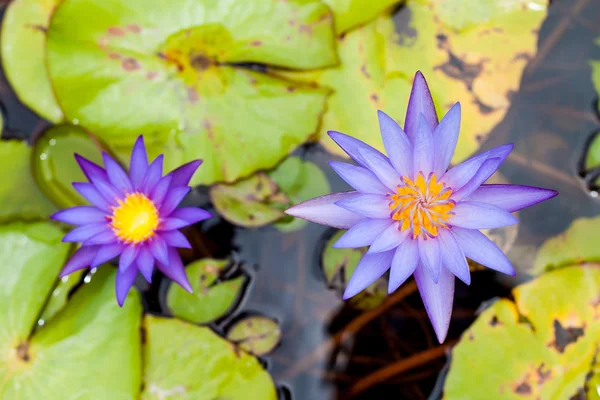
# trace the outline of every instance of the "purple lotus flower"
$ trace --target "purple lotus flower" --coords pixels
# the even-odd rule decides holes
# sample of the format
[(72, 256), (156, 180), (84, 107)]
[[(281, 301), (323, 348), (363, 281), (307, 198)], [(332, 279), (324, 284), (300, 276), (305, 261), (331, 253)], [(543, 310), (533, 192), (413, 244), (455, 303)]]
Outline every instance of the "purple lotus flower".
[(192, 207), (176, 208), (190, 190), (188, 183), (202, 160), (196, 160), (182, 166), (163, 177), (163, 155), (159, 156), (149, 165), (142, 135), (137, 140), (132, 151), (129, 176), (109, 154), (103, 153), (105, 169), (78, 155), (74, 155), (90, 183), (73, 183), (74, 188), (93, 205), (68, 208), (55, 213), (51, 218), (61, 222), (79, 226), (65, 235), (62, 242), (80, 242), (81, 246), (68, 261), (61, 273), (61, 277), (86, 267), (94, 268), (120, 255), (116, 283), (116, 296), (121, 307), (139, 271), (147, 281), (151, 282), (154, 266), (186, 290), (193, 292), (176, 248), (192, 248), (186, 238), (178, 229), (208, 218), (212, 215), (203, 209)]
[(427, 84), (422, 74), (417, 72), (410, 97), (404, 130), (391, 118), (380, 111), (379, 120), (384, 146), (390, 158), (361, 141), (337, 132), (328, 132), (331, 137), (359, 166), (331, 161), (330, 166), (356, 191), (336, 193), (309, 200), (286, 210), (290, 215), (321, 224), (348, 230), (333, 246), (339, 248), (371, 246), (358, 265), (347, 286), (343, 298), (350, 298), (370, 285), (391, 268), (388, 292), (393, 292), (413, 274), (426, 309), (440, 343), (444, 341), (448, 330), (452, 308), (455, 277), (470, 285), (470, 272), (466, 257), (495, 270), (511, 275), (515, 274), (513, 267), (501, 250), (479, 230), (504, 227), (518, 222), (511, 213), (556, 196), (556, 191), (525, 186), (482, 184), (496, 171), (512, 150), (512, 144), (494, 148), (448, 169), (457, 142), (460, 125), (460, 103), (455, 104), (439, 123)]

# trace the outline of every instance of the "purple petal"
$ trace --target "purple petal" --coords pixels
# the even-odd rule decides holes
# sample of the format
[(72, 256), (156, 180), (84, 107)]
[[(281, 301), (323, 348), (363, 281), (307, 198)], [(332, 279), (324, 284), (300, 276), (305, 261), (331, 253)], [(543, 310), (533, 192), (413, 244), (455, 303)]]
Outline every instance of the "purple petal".
[(485, 182), (492, 175), (496, 172), (502, 162), (500, 158), (490, 158), (485, 161), (480, 168), (473, 178), (458, 191), (452, 193), (451, 199), (457, 202), (469, 195), (473, 192)]
[(103, 223), (89, 224), (78, 227), (72, 230), (65, 235), (62, 240), (64, 242), (83, 242), (100, 233), (111, 230), (106, 222)]
[(485, 156), (487, 159), (492, 158), (501, 158), (501, 163), (505, 161), (514, 148), (514, 144), (508, 143), (489, 150), (480, 154), (480, 156)]
[(499, 247), (482, 233), (476, 230), (464, 229), (453, 226), (452, 231), (459, 245), (462, 249), (466, 257), (491, 269), (513, 276), (516, 274), (512, 265)]
[(439, 241), (435, 238), (429, 238), (425, 239), (420, 237), (416, 240), (418, 241), (418, 246), (421, 263), (430, 273), (434, 283), (438, 283), (440, 277), (441, 265), (441, 254)]
[(413, 140), (414, 146), (414, 180), (420, 172), (426, 179), (433, 170), (434, 160), (435, 155), (434, 150), (432, 131), (423, 115), (421, 114)]
[(392, 165), (401, 176), (413, 177), (413, 147), (406, 134), (398, 124), (398, 123), (382, 111), (378, 111), (380, 129), (385, 148)]
[(145, 193), (152, 191), (156, 185), (161, 179), (163, 170), (163, 165), (164, 155), (161, 154), (152, 162), (148, 168), (144, 177), (139, 187), (139, 190)]
[(157, 234), (153, 239), (148, 245), (148, 248), (151, 254), (158, 262), (168, 265), (169, 261), (168, 256), (168, 248), (167, 244), (164, 239), (163, 239)]
[(170, 279), (180, 285), (184, 289), (190, 293), (193, 293), (193, 290), (186, 274), (186, 272), (180, 257), (176, 250), (170, 247), (169, 252), (169, 266), (159, 263), (157, 264), (157, 268)]
[(396, 250), (392, 261), (388, 289), (388, 293), (392, 293), (394, 291), (412, 275), (416, 268), (419, 262), (418, 241), (410, 238), (407, 238)]
[(335, 248), (356, 248), (370, 245), (381, 232), (390, 226), (394, 221), (390, 219), (375, 219), (365, 218), (357, 223), (341, 236), (332, 247)]
[(132, 264), (138, 255), (139, 254), (140, 246), (134, 245), (126, 245), (120, 257), (119, 261), (119, 265), (118, 267), (120, 272), (126, 271)]
[(438, 239), (440, 243), (440, 248), (442, 256), (442, 263), (444, 267), (466, 284), (470, 285), (471, 280), (469, 267), (464, 254), (453, 234), (450, 230), (444, 229), (440, 229), (439, 232)]
[(438, 178), (440, 177), (445, 173), (449, 166), (455, 150), (459, 135), (461, 118), (461, 108), (460, 103), (456, 103), (446, 114), (435, 129), (433, 133), (435, 161), (434, 162), (434, 172)]
[[(152, 277), (154, 265), (155, 258), (152, 253), (148, 246), (144, 245), (145, 246), (140, 246), (140, 248), (136, 261), (137, 268), (142, 274), (148, 283), (152, 283)], [(165, 256), (167, 259), (167, 266), (169, 262), (167, 254)]]
[(361, 167), (346, 163), (332, 161), (328, 163), (342, 179), (359, 192), (364, 193), (371, 193), (384, 195), (389, 192), (389, 189), (384, 185), (381, 182), (373, 172), (366, 168)]
[(387, 191), (395, 191), (401, 182), (401, 177), (391, 164), (389, 160), (386, 156), (372, 152), (366, 152), (359, 148), (358, 152), (363, 158), (363, 160), (367, 168), (374, 173), (383, 184), (391, 190)]
[(391, 209), (389, 208), (390, 200), (388, 197), (374, 194), (359, 194), (359, 195), (347, 198), (336, 202), (335, 204), (349, 211), (356, 213), (365, 217), (373, 218), (390, 219)]
[(442, 269), (439, 281), (437, 284), (432, 280), (430, 275), (424, 266), (419, 265), (414, 272), (415, 279), (423, 302), (439, 342), (443, 343), (446, 337), (449, 326), (452, 310), (454, 291), (454, 285), (455, 279), (453, 274), (445, 268)]
[(118, 199), (121, 199), (125, 197), (125, 193), (120, 192), (111, 185), (108, 181), (102, 180), (97, 180), (92, 183), (97, 189), (98, 191), (109, 204), (113, 206), (118, 206)]
[(89, 206), (78, 206), (58, 211), (49, 218), (57, 221), (69, 224), (80, 225), (107, 222), (106, 213), (95, 207)]
[(131, 156), (130, 163), (130, 179), (132, 184), (136, 189), (140, 186), (148, 168), (148, 160), (143, 138), (143, 136), (139, 136), (134, 145)]
[(102, 264), (111, 260), (119, 255), (124, 249), (124, 245), (119, 243), (111, 244), (100, 246), (95, 257), (90, 264), (90, 268), (95, 268)]
[(423, 114), (430, 128), (435, 129), (438, 124), (438, 120), (435, 108), (426, 80), (420, 71), (418, 71), (415, 76), (410, 97), (406, 116), (404, 129), (412, 143), (415, 143), (416, 132), (420, 114)]
[(465, 199), (467, 201), (481, 202), (491, 204), (501, 208), (509, 212), (514, 212), (541, 202), (554, 197), (559, 194), (554, 190), (525, 186), (502, 184), (493, 184), (491, 185), (482, 185)]
[(168, 175), (172, 175), (172, 183), (171, 181), (173, 187), (184, 186), (188, 186), (191, 179), (198, 167), (202, 164), (202, 160), (194, 160), (177, 168)]
[(166, 242), (168, 246), (179, 248), (193, 248), (185, 236), (180, 231), (176, 230), (171, 231), (159, 232), (160, 237)]
[(375, 253), (384, 252), (395, 249), (409, 236), (410, 230), (409, 228), (404, 231), (400, 231), (400, 222), (395, 222), (390, 226), (379, 234), (375, 240), (374, 240), (369, 249), (369, 253)]
[(347, 286), (343, 295), (343, 299), (346, 300), (352, 297), (368, 287), (380, 277), (390, 268), (392, 259), (395, 251), (391, 251), (387, 252), (370, 254), (365, 254), (357, 266)]
[(75, 153), (75, 158), (80, 167), (85, 175), (89, 182), (104, 181), (108, 181), (108, 177), (106, 171), (98, 165)]
[(455, 192), (461, 188), (472, 179), (485, 161), (486, 157), (477, 156), (469, 159), (453, 167), (444, 174), (440, 180), (444, 184)]
[(98, 250), (98, 246), (90, 246), (88, 247), (82, 247), (77, 250), (71, 257), (61, 271), (59, 276), (61, 278), (74, 272), (81, 269), (89, 267), (96, 254)]
[(102, 153), (104, 163), (108, 177), (109, 182), (118, 190), (122, 192), (133, 192), (133, 187), (129, 178), (125, 171), (121, 167), (116, 161), (105, 152)]
[(169, 218), (173, 218), (178, 219), (185, 221), (188, 225), (196, 223), (207, 219), (212, 217), (211, 213), (201, 208), (195, 207), (182, 207), (178, 208), (170, 214)]
[(156, 205), (161, 205), (164, 200), (172, 182), (173, 175), (167, 175), (160, 180), (154, 187), (150, 194), (150, 198)]
[(82, 243), (86, 246), (95, 245), (104, 245), (114, 243), (119, 241), (112, 230), (108, 230), (97, 234), (93, 236), (89, 239)]
[(338, 201), (356, 196), (358, 192), (353, 191), (351, 192), (343, 192), (330, 194), (305, 201), (289, 208), (285, 212), (286, 214), (323, 225), (325, 225), (340, 229), (348, 229), (361, 220), (363, 217), (334, 204)]
[(168, 217), (171, 214), (190, 191), (192, 189), (189, 187), (177, 187), (169, 190), (160, 208), (159, 212), (162, 218)]
[(107, 213), (111, 212), (109, 203), (105, 199), (94, 185), (90, 183), (78, 182), (74, 182), (72, 185), (78, 193), (82, 196), (89, 202), (96, 207)]
[(134, 282), (137, 275), (137, 268), (127, 268), (124, 272), (118, 271), (116, 277), (115, 283), (116, 291), (116, 295), (118, 304), (122, 307), (129, 291), (133, 285)]
[(378, 154), (380, 156), (385, 157), (385, 155), (372, 147), (359, 140), (352, 137), (339, 132), (332, 131), (328, 131), (328, 134), (337, 145), (341, 148), (356, 162), (363, 167), (368, 167), (364, 161), (363, 157), (359, 154), (359, 150), (365, 151), (365, 153), (374, 155)]
[(466, 202), (464, 201), (457, 204), (452, 210), (453, 216), (450, 217), (448, 221), (451, 225), (469, 229), (490, 229), (513, 225), (518, 223), (518, 219), (508, 212), (500, 208), (486, 203), (472, 202)]

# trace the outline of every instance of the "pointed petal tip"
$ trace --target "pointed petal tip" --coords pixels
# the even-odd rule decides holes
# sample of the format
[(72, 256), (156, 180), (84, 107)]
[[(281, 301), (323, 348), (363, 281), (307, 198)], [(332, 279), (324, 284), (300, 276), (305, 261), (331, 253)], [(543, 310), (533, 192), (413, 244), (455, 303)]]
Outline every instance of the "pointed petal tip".
[(443, 344), (447, 336), (448, 331), (447, 327), (446, 329), (441, 328), (437, 329), (436, 328), (434, 325), (434, 330), (439, 343), (439, 344)]

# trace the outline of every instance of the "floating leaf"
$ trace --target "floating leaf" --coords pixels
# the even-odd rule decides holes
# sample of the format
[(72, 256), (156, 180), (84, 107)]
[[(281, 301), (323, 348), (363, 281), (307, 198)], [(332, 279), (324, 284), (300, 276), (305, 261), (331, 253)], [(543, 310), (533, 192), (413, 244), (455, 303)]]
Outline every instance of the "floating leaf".
[(14, 219), (27, 219), (27, 220), (47, 218), (50, 214), (56, 210), (54, 206), (38, 188), (32, 176), (30, 166), (31, 154), (31, 150), (26, 143), (15, 140), (0, 141), (0, 158), (6, 167), (0, 171), (0, 221), (4, 221)]
[(395, 4), (399, 3), (401, 0), (323, 0), (332, 10), (334, 14), (336, 33), (341, 34), (376, 18), (381, 13)]
[(546, 271), (565, 266), (586, 262), (600, 262), (600, 246), (598, 246), (597, 233), (600, 227), (600, 217), (593, 218), (584, 218), (576, 219), (566, 231), (555, 237), (548, 239), (540, 248), (535, 260), (531, 273), (534, 274), (540, 274)]
[(600, 167), (600, 134), (595, 134), (586, 150), (584, 167), (587, 171), (595, 168)]
[(330, 10), (318, 0), (269, 1), (247, 0), (241, 7), (238, 0), (171, 0), (158, 7), (148, 7), (147, 0), (104, 0), (101, 5), (95, 0), (67, 0), (53, 15), (48, 34), (48, 63), (52, 84), (68, 120), (77, 121), (103, 138), (110, 146), (129, 148), (141, 131), (147, 136), (149, 144), (164, 143), (166, 170), (193, 159), (203, 158), (204, 164), (193, 177), (192, 184), (234, 181), (257, 170), (272, 167), (316, 131), (328, 91), (283, 80), (244, 66), (239, 63), (261, 63), (284, 68), (318, 68), (333, 64), (337, 61)]
[(3, 18), (2, 25), (1, 45), (2, 61), (7, 78), (21, 101), (45, 119), (57, 123), (63, 119), (63, 114), (54, 96), (47, 71), (45, 57), (46, 33), (52, 13), (63, 0), (14, 0), (9, 5)]
[[(592, 69), (592, 81), (597, 92), (600, 93), (600, 61), (591, 61), (590, 65)], [(596, 41), (597, 44), (600, 45), (600, 39), (599, 37)], [(598, 109), (600, 112), (600, 101), (598, 104)]]
[(228, 280), (219, 281), (229, 264), (228, 260), (203, 259), (187, 266), (186, 271), (191, 283), (194, 293), (190, 294), (178, 285), (170, 284), (167, 295), (167, 306), (174, 316), (199, 324), (210, 323), (226, 315), (237, 302), (241, 296), (247, 277), (242, 276)]
[(82, 269), (61, 278), (58, 284), (53, 290), (47, 303), (40, 317), (40, 323), (44, 324), (57, 314), (67, 303), (68, 296), (71, 291), (81, 280), (86, 270)]
[(71, 125), (60, 125), (49, 128), (35, 143), (33, 160), (32, 164), (33, 172), (41, 190), (60, 207), (65, 208), (89, 203), (73, 188), (72, 183), (87, 181), (73, 154), (78, 154), (98, 164), (102, 164), (101, 147), (99, 143), (82, 128)]
[(272, 352), (281, 340), (282, 333), (279, 324), (273, 319), (262, 316), (248, 316), (236, 322), (227, 332), (227, 339), (239, 346), (243, 350), (258, 356), (263, 356)]
[(514, 301), (500, 300), (483, 312), (469, 329), (463, 333), (461, 340), (452, 352), (452, 361), (444, 389), (444, 400), (469, 398), (484, 399), (490, 398), (507, 399), (571, 399), (583, 386), (597, 351), (597, 344), (600, 337), (600, 265), (594, 265), (570, 267), (550, 272), (513, 290)]
[[(330, 287), (342, 293), (355, 270), (360, 260), (367, 250), (367, 247), (357, 249), (353, 248), (333, 248), (332, 246), (341, 236), (346, 231), (338, 231), (328, 240), (322, 254), (321, 263), (326, 280)], [(365, 310), (375, 308), (384, 302), (387, 295), (387, 280), (380, 277), (377, 281), (357, 295), (348, 300), (349, 304), (356, 308)]]
[(145, 382), (142, 400), (184, 399), (205, 400), (221, 399), (236, 400), (250, 399), (277, 400), (277, 395), (272, 379), (257, 360), (220, 337), (208, 328), (198, 327), (181, 321), (156, 317), (147, 315), (145, 321), (147, 344), (145, 348)]

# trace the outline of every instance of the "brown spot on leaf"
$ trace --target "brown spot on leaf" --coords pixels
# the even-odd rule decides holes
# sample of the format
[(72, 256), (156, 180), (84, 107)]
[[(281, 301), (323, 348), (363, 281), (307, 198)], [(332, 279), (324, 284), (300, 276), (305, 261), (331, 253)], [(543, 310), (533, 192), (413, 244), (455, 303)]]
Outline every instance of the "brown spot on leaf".
[(527, 396), (531, 394), (532, 394), (532, 389), (529, 383), (528, 382), (524, 382), (520, 384), (514, 389), (514, 392), (520, 395)]
[(203, 54), (200, 54), (193, 57), (190, 64), (195, 69), (199, 71), (202, 71), (208, 69), (213, 63), (213, 62), (210, 58)]
[(436, 70), (440, 70), (450, 78), (459, 80), (464, 82), (470, 92), (471, 90), (475, 79), (480, 75), (483, 70), (483, 66), (484, 60), (477, 64), (468, 64), (448, 50), (448, 61), (441, 65), (435, 67)]
[(376, 103), (379, 101), (379, 98), (377, 94), (374, 93), (370, 95), (371, 102), (372, 101)]
[(549, 369), (545, 371), (544, 368), (545, 364), (543, 363), (542, 362), (536, 370), (537, 378), (538, 376), (537, 383), (539, 386), (543, 385), (546, 381), (550, 379), (553, 372)]
[(126, 71), (134, 71), (140, 69), (141, 67), (138, 61), (132, 58), (127, 58), (122, 61), (122, 68)]
[(467, 336), (468, 340), (472, 341), (474, 340), (474, 336), (472, 332), (469, 332)]
[(295, 87), (289, 86), (286, 88), (289, 93), (293, 93), (296, 89)]
[(122, 57), (121, 55), (115, 52), (110, 52), (108, 55), (109, 58), (113, 60), (121, 59)]
[(255, 216), (253, 214), (249, 214), (248, 217), (250, 221), (251, 221), (255, 220)]
[(145, 76), (146, 76), (146, 79), (151, 80), (152, 80), (158, 77), (159, 75), (159, 73), (155, 71), (148, 71)]
[(251, 42), (250, 41), (250, 46), (257, 47), (261, 46), (263, 43), (263, 42), (259, 40), (255, 40)]
[(528, 52), (519, 52), (518, 54), (517, 52), (513, 58), (513, 61), (522, 60), (526, 61), (527, 62), (531, 61), (533, 58), (532, 54)]
[(27, 342), (23, 342), (18, 346), (16, 350), (17, 354), (17, 357), (23, 361), (28, 362), (30, 361), (29, 347), (29, 343)]
[(372, 78), (371, 77), (371, 76), (368, 72), (366, 66), (366, 64), (363, 64), (361, 67), (361, 73), (368, 79)]
[(554, 328), (555, 340), (549, 345), (555, 348), (559, 353), (563, 353), (568, 345), (577, 341), (585, 333), (584, 326), (580, 327), (570, 327), (564, 328), (560, 322), (555, 319), (553, 323)]
[(502, 325), (502, 324), (498, 319), (496, 315), (494, 315), (489, 322), (489, 325), (493, 327), (500, 325)]
[(117, 36), (122, 36), (126, 33), (125, 32), (122, 28), (118, 27), (109, 27), (107, 31), (110, 35)]
[(130, 32), (138, 34), (141, 33), (142, 28), (139, 25), (135, 24), (129, 24), (127, 27), (127, 28)]

